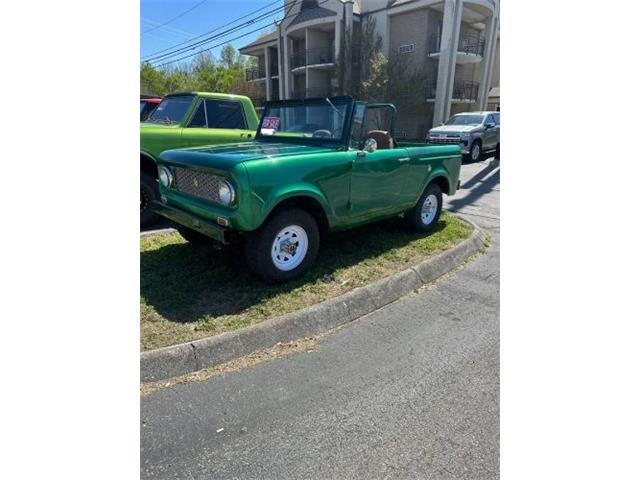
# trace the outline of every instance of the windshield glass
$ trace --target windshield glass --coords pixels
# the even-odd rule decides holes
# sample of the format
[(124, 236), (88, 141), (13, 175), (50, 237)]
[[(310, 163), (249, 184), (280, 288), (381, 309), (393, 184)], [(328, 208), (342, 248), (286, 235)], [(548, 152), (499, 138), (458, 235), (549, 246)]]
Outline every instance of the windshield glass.
[(334, 141), (342, 139), (346, 123), (347, 115), (351, 100), (343, 98), (326, 98), (312, 100), (279, 102), (273, 105), (267, 104), (259, 129), (259, 134), (264, 137), (276, 137), (280, 139), (293, 139), (310, 138)]
[(165, 97), (158, 106), (148, 118), (147, 122), (168, 124), (169, 125), (178, 124), (184, 116), (192, 102), (194, 96), (188, 95)]
[(446, 125), (480, 125), (483, 121), (483, 115), (456, 115), (449, 119), (446, 123)]
[(146, 102), (142, 101), (140, 101), (140, 113), (142, 113), (145, 108)]

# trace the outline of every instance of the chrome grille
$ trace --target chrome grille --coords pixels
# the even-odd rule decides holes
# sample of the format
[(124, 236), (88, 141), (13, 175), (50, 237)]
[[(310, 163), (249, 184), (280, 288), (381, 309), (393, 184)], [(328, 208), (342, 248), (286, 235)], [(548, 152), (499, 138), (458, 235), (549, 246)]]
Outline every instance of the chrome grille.
[(460, 142), (460, 137), (430, 137), (429, 139), (429, 143), (438, 144), (459, 144)]
[(219, 186), (222, 181), (220, 177), (214, 175), (188, 169), (178, 167), (175, 168), (176, 188), (179, 191), (197, 197), (216, 202), (220, 202), (219, 193)]

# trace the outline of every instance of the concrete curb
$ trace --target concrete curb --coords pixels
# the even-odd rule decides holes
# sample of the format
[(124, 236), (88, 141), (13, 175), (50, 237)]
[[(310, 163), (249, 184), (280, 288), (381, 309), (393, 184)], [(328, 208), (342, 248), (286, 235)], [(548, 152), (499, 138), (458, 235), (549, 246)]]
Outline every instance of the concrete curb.
[(144, 352), (140, 356), (140, 377), (143, 382), (165, 379), (217, 365), (249, 354), (255, 351), (271, 347), (276, 344), (318, 334), (347, 323), (374, 311), (396, 300), (452, 270), (484, 247), (485, 235), (479, 227), (465, 219), (475, 229), (470, 237), (451, 249), (436, 255), (408, 269), (382, 279), (372, 284), (357, 288), (343, 295), (295, 312), (271, 319), (243, 329), (191, 342)]
[(165, 228), (140, 232), (140, 238), (153, 235), (177, 232), (177, 230), (173, 228), (169, 227)]

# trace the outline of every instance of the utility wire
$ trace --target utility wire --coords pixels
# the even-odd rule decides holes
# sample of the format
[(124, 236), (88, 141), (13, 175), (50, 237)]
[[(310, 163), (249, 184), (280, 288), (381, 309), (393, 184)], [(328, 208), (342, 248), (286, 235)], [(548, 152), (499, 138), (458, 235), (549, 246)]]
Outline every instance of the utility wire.
[(257, 13), (265, 9), (281, 2), (281, 0), (277, 0), (262, 7), (236, 19), (212, 30), (199, 35), (190, 39), (177, 44), (155, 52), (149, 54), (141, 61), (146, 61), (153, 58), (159, 54), (169, 51), (181, 46), (189, 43), (206, 36), (218, 31), (231, 25), (241, 20)]
[(274, 14), (279, 13), (283, 8), (279, 6), (278, 8), (271, 10), (249, 20), (242, 24), (237, 25), (217, 34), (194, 43), (167, 53), (161, 54), (151, 57), (146, 58), (144, 61), (154, 62), (173, 57), (223, 37), (229, 35), (256, 23)]
[(144, 31), (139, 35), (143, 35), (157, 29), (170, 23), (180, 18), (196, 8), (204, 3), (209, 0), (201, 0), (200, 2), (188, 9), (184, 11), (180, 14), (161, 24)]
[[(163, 63), (159, 65), (155, 65), (156, 68), (161, 68), (168, 65), (178, 62), (216, 48), (230, 42), (247, 36), (253, 33), (255, 33), (265, 28), (270, 24), (265, 24), (260, 27), (256, 29), (235, 37), (231, 39), (228, 39), (220, 43), (208, 48), (197, 51), (199, 52), (192, 53), (170, 61)], [(281, 21), (294, 15), (285, 15), (285, 16), (279, 20)], [(324, 0), (320, 2), (319, 1), (318, 6), (319, 6), (325, 3), (330, 0)], [(243, 28), (249, 25), (255, 22), (248, 22)], [(293, 5), (290, 4), (286, 6)]]
[(228, 40), (226, 40), (218, 44), (213, 46), (185, 56), (163, 63), (159, 65), (154, 65), (154, 67), (159, 68), (166, 66), (197, 55), (206, 52), (235, 40), (245, 37), (251, 34), (259, 31), (264, 29), (268, 24), (266, 24), (256, 29)]

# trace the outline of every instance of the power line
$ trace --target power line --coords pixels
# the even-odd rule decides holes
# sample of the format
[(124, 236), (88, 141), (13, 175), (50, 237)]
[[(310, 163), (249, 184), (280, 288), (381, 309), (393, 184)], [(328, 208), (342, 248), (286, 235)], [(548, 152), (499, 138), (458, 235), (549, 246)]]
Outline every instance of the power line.
[(181, 46), (194, 41), (198, 39), (211, 34), (221, 29), (231, 25), (245, 18), (255, 14), (265, 9), (281, 2), (281, 0), (277, 0), (260, 8), (212, 30), (199, 35), (190, 39), (177, 44), (158, 51), (151, 53), (141, 60), (146, 61), (151, 58), (153, 58), (157, 55)]
[(200, 50), (199, 51), (179, 58), (174, 60), (169, 61), (159, 65), (154, 65), (157, 69), (180, 61), (198, 55), (198, 54), (206, 52), (223, 45), (235, 40), (245, 37), (253, 33), (255, 33), (263, 29), (267, 25), (264, 25), (256, 29), (228, 40), (226, 40), (218, 44), (206, 49)]
[[(213, 46), (188, 55), (183, 56), (174, 60), (169, 61), (159, 65), (155, 65), (155, 67), (160, 68), (186, 59), (216, 48), (230, 42), (247, 36), (251, 34), (259, 31), (266, 27), (269, 24), (265, 24), (260, 27), (256, 29), (228, 40), (222, 42)], [(286, 15), (279, 20), (281, 21), (294, 15)], [(319, 6), (325, 3), (330, 0), (324, 0), (320, 2), (319, 1), (318, 6)], [(245, 27), (256, 21), (251, 21), (244, 24)], [(294, 4), (290, 4), (285, 6), (290, 6)]]
[(161, 24), (151, 28), (141, 33), (140, 35), (143, 35), (157, 29), (170, 23), (180, 18), (196, 8), (204, 3), (209, 0), (202, 0), (192, 7), (184, 11), (180, 14)]
[(278, 13), (284, 8), (280, 7), (269, 11), (251, 19), (243, 23), (230, 28), (224, 31), (199, 41), (166, 53), (146, 58), (145, 61), (155, 62), (172, 57), (204, 45), (218, 39), (236, 32), (268, 17), (273, 14)]

